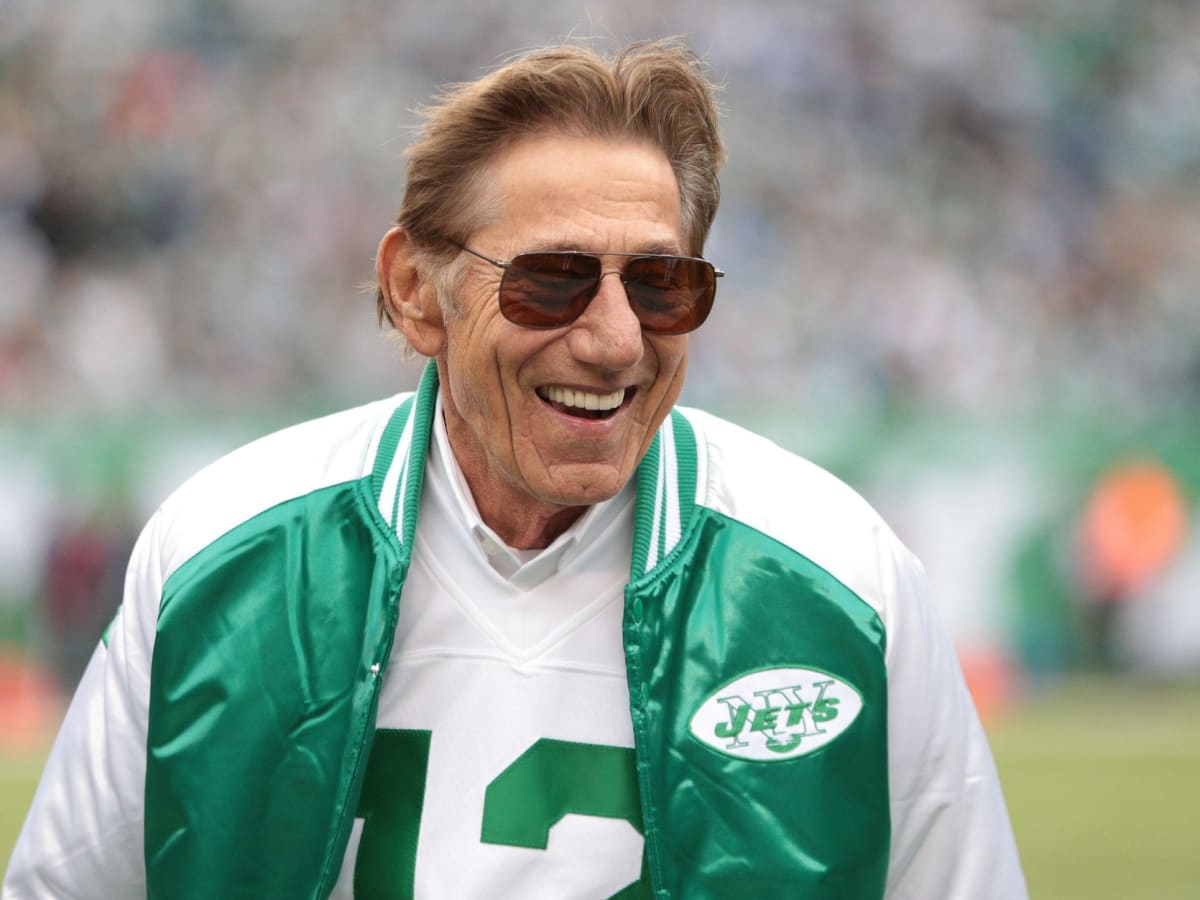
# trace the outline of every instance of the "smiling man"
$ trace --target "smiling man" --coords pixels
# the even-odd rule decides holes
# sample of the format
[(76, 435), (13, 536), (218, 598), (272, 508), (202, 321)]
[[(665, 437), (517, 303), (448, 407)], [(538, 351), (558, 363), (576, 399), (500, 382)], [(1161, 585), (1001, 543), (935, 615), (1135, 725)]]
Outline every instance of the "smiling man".
[[(462, 275), (452, 314), (447, 317), (414, 262), (409, 232), (398, 226), (384, 238), (378, 265), (387, 311), (418, 353), (437, 359), (448, 439), (481, 516), (512, 548), (544, 548), (589, 506), (613, 498), (629, 480), (682, 389), (687, 355), (687, 335), (644, 330), (638, 314), (652, 303), (674, 303), (669, 287), (684, 272), (711, 286), (715, 273), (707, 262), (686, 259), (690, 243), (682, 227), (679, 191), (670, 165), (660, 150), (644, 140), (550, 134), (526, 137), (491, 162), (480, 189), (486, 195), (480, 205), (496, 212), (487, 224), (470, 232)], [(503, 292), (519, 293), (513, 303), (554, 304), (573, 297), (585, 299), (559, 327), (523, 327), (505, 318)], [(531, 250), (551, 257), (556, 269), (525, 270)], [(655, 292), (645, 305), (634, 306), (626, 292)], [(585, 271), (575, 251), (588, 251), (596, 273)], [(539, 297), (538, 277), (548, 284), (549, 298)], [(623, 278), (645, 278), (644, 284), (623, 284)], [(638, 274), (623, 274), (633, 260)]]
[(1023, 898), (1026, 892), (995, 771), (949, 643), (926, 597), (922, 569), (863, 500), (831, 476), (756, 436), (696, 410), (677, 409), (691, 333), (706, 320), (722, 273), (701, 255), (717, 204), (721, 148), (710, 87), (697, 60), (675, 43), (632, 46), (612, 61), (573, 46), (533, 53), (442, 96), (410, 153), (404, 206), (377, 253), (378, 311), (428, 363), (419, 390), (287, 430), (244, 447), (195, 476), (163, 504), (144, 531), (130, 565), (125, 602), (81, 682), (9, 867), (3, 897), (582, 897)]

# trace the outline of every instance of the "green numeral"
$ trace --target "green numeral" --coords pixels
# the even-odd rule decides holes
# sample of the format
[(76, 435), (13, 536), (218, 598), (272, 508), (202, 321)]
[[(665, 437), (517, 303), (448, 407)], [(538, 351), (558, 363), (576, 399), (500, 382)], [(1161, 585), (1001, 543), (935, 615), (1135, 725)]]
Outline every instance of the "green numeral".
[[(545, 850), (551, 828), (569, 813), (627, 820), (641, 834), (643, 825), (633, 749), (541, 738), (487, 786), (483, 813), (481, 842)], [(356, 816), (365, 818), (355, 863), (354, 894), (356, 900), (410, 900), (414, 895), (416, 853), (431, 741), (431, 731), (378, 729), (369, 760)], [(641, 878), (615, 894), (611, 900), (648, 900), (652, 897), (646, 856), (643, 851)]]
[[(642, 834), (643, 825), (633, 749), (541, 738), (490, 783), (486, 791), (481, 836), (482, 842), (538, 849), (546, 849), (550, 829), (569, 813), (626, 820)], [(651, 897), (645, 854), (643, 854), (642, 878), (614, 896), (623, 900)]]
[(357, 854), (354, 876), (354, 895), (357, 900), (410, 900), (414, 895), (414, 879), (418, 837), (428, 763), (431, 731), (379, 729), (376, 733), (365, 776), (356, 816), (365, 818)]

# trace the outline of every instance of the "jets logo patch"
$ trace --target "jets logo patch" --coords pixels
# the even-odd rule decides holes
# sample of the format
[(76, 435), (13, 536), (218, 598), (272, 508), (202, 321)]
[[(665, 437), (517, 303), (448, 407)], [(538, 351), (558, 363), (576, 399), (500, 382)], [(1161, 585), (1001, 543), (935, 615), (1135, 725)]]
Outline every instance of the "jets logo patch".
[(826, 672), (807, 668), (774, 668), (750, 673), (739, 677), (710, 695), (693, 714), (689, 727), (692, 736), (714, 751), (743, 760), (766, 762), (788, 760), (809, 754), (833, 742), (851, 726), (863, 708), (862, 696), (852, 684)]

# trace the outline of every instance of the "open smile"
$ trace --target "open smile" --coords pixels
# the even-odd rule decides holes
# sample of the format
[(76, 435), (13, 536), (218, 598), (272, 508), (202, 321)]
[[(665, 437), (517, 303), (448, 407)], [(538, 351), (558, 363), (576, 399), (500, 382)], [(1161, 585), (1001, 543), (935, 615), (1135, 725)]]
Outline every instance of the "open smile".
[(578, 418), (597, 420), (610, 418), (632, 398), (637, 389), (620, 389), (605, 393), (597, 393), (554, 385), (549, 385), (537, 388), (536, 392), (541, 399), (558, 412)]

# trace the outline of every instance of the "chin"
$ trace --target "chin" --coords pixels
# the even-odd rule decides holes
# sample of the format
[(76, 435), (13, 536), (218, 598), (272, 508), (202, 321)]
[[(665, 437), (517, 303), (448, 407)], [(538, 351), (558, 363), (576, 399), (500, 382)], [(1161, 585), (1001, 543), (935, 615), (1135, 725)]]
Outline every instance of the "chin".
[(603, 478), (573, 478), (573, 484), (564, 479), (548, 486), (541, 496), (544, 500), (561, 506), (588, 506), (603, 502), (617, 496), (633, 473), (623, 476), (613, 474)]

